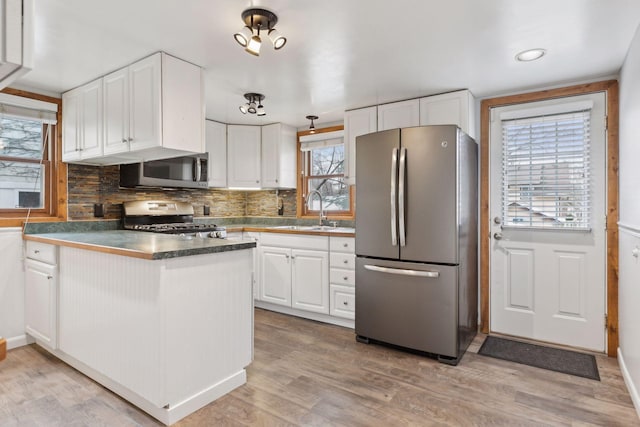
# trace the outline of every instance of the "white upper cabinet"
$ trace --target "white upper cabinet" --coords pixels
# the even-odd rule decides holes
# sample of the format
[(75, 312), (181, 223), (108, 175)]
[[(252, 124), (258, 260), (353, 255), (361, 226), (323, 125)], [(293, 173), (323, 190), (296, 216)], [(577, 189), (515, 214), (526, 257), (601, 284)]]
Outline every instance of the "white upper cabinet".
[(102, 155), (103, 127), (103, 97), (102, 78), (82, 86), (64, 94), (62, 98), (64, 106), (63, 113), (63, 160), (81, 160), (94, 158)]
[(223, 188), (227, 186), (227, 125), (225, 124), (209, 120), (206, 120), (205, 127), (205, 131), (206, 151), (209, 153), (207, 174), (209, 187), (218, 187)]
[(344, 129), (346, 165), (345, 170), (345, 177), (348, 185), (355, 185), (356, 167), (356, 137), (377, 131), (377, 106), (369, 107), (345, 112)]
[(261, 130), (262, 134), (261, 145), (262, 149), (261, 158), (261, 188), (296, 188), (296, 130), (289, 126), (279, 123), (269, 125), (263, 126)]
[(439, 95), (431, 96), (420, 99), (420, 126), (429, 125), (452, 124), (457, 125), (467, 134), (475, 138), (475, 100), (472, 94), (467, 90), (452, 92)]
[(233, 188), (261, 188), (261, 126), (237, 125), (227, 125), (227, 149), (228, 157), (227, 167), (228, 187)]
[(403, 101), (380, 105), (377, 107), (378, 117), (377, 127), (378, 131), (400, 128), (419, 126), (420, 120), (420, 104), (419, 99), (410, 99), (412, 100)]
[(104, 154), (108, 155), (125, 152), (129, 151), (129, 88), (128, 67), (114, 72), (108, 75), (103, 78), (104, 96)]
[(87, 133), (93, 134), (93, 123), (85, 123), (94, 117), (94, 112), (83, 99), (72, 99), (76, 89), (63, 94), (63, 120), (77, 108), (81, 110), (77, 114), (78, 126), (86, 129), (79, 134), (73, 132), (70, 126), (63, 125), (63, 161), (78, 161), (91, 164), (113, 164), (161, 159), (205, 151), (204, 132), (204, 96), (202, 68), (162, 53), (157, 53), (90, 83), (100, 85), (100, 141), (99, 154), (90, 156), (71, 153), (70, 146), (94, 143)]

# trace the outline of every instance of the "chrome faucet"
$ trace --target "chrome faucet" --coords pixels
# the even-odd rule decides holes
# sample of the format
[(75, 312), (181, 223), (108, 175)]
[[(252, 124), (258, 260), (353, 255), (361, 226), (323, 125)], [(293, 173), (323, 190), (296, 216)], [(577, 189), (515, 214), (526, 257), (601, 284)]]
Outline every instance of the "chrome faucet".
[(307, 205), (307, 209), (309, 209), (309, 205), (313, 194), (317, 194), (320, 203), (319, 216), (319, 226), (323, 226), (323, 221), (327, 218), (324, 214), (323, 207), (323, 202), (321, 194), (318, 190), (312, 190), (307, 194), (306, 201)]

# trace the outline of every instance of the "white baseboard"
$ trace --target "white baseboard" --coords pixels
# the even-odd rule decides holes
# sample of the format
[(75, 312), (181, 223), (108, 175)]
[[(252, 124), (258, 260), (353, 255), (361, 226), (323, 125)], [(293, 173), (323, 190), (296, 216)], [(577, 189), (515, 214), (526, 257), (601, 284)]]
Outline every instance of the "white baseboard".
[(304, 318), (320, 322), (327, 323), (352, 329), (355, 329), (355, 321), (351, 319), (337, 318), (339, 317), (332, 316), (325, 314), (296, 309), (267, 302), (256, 300), (253, 302), (255, 307), (285, 314)]
[(25, 334), (22, 335), (10, 338), (6, 338), (7, 344), (7, 350), (9, 350), (30, 344), (34, 343), (36, 341), (32, 338)]
[(640, 418), (640, 396), (636, 387), (634, 383), (626, 366), (622, 352), (619, 347), (617, 353), (619, 365), (622, 373), (623, 378), (628, 390), (637, 413)]

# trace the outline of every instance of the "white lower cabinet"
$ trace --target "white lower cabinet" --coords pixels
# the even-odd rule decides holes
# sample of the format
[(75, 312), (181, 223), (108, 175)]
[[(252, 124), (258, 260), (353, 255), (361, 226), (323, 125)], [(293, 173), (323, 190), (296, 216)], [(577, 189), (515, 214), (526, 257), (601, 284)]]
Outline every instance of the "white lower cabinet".
[(58, 293), (57, 252), (55, 246), (32, 242), (27, 242), (27, 258), (25, 262), (25, 331), (40, 344), (53, 349), (57, 349), (57, 297)]
[(355, 239), (348, 237), (330, 237), (330, 315), (355, 320)]
[(260, 260), (260, 301), (304, 311), (325, 314), (329, 314), (329, 267), (328, 238), (324, 236), (292, 235), (283, 235), (272, 233), (262, 233), (260, 245), (258, 252)]

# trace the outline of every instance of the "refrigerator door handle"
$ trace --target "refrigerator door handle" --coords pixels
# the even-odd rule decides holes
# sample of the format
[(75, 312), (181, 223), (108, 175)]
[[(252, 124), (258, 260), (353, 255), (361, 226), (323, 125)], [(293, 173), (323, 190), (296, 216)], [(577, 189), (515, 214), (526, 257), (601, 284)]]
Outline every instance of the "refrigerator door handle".
[(398, 152), (398, 148), (394, 148), (392, 151), (391, 178), (390, 200), (391, 208), (391, 238), (392, 246), (397, 246), (398, 242), (396, 225), (397, 223), (397, 206), (396, 201), (397, 179), (397, 170)]
[(364, 264), (364, 268), (371, 271), (392, 274), (410, 276), (419, 277), (438, 278), (440, 274), (438, 271), (425, 271), (405, 269), (401, 269)]
[(406, 159), (407, 149), (402, 147), (400, 156), (399, 179), (399, 184), (398, 188), (399, 196), (398, 204), (399, 228), (399, 234), (400, 246), (403, 247), (406, 245), (405, 215), (405, 191)]

